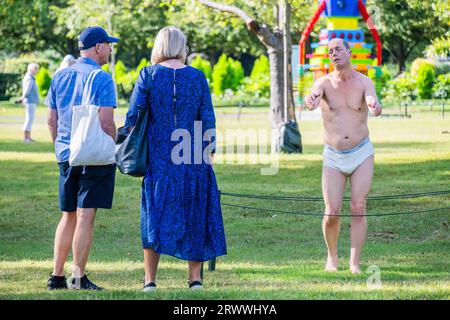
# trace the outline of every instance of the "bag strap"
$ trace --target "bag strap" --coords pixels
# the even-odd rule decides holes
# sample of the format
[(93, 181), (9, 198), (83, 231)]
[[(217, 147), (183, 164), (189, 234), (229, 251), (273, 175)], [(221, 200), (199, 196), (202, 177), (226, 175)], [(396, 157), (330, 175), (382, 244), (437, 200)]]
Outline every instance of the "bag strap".
[[(148, 97), (147, 106), (147, 110), (150, 114), (151, 100), (151, 92), (153, 79), (153, 75), (155, 70), (155, 66), (157, 65), (152, 65), (148, 67), (149, 74), (149, 78), (147, 82), (147, 89)], [(138, 110), (142, 109), (141, 108), (140, 109), (138, 105)]]
[(90, 72), (90, 73), (84, 87), (82, 99), (82, 105), (85, 105), (90, 104), (90, 103), (92, 99), (91, 95), (92, 93), (92, 88), (94, 79), (98, 73), (99, 74), (102, 70), (103, 69), (97, 68)]

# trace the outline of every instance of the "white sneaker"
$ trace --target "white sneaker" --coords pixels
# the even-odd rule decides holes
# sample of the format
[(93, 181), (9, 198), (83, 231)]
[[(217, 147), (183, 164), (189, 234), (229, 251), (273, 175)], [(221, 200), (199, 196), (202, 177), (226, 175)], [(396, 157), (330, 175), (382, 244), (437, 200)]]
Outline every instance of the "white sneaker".
[(203, 289), (202, 283), (199, 281), (193, 281), (189, 283), (189, 288), (193, 290)]
[(152, 292), (156, 290), (156, 283), (152, 282), (149, 283), (145, 285), (144, 284), (143, 292)]

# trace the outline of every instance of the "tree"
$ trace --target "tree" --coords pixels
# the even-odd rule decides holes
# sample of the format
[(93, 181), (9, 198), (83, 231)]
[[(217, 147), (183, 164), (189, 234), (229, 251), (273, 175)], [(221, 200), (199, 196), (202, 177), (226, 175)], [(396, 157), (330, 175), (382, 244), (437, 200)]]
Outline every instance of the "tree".
[[(284, 27), (281, 23), (278, 7), (274, 7), (275, 17), (275, 23), (273, 28), (269, 27), (267, 23), (263, 23), (252, 17), (246, 12), (235, 5), (223, 4), (206, 0), (198, 0), (202, 5), (218, 10), (230, 13), (244, 21), (248, 29), (255, 34), (258, 39), (265, 47), (269, 56), (271, 81), (270, 82), (270, 115), (272, 126), (272, 150), (279, 150), (279, 144), (278, 133), (285, 119), (290, 120), (295, 118), (292, 79), (292, 69), (289, 67), (288, 84), (288, 113), (285, 118), (284, 103), (284, 94), (283, 90), (284, 86), (283, 69), (284, 71), (283, 51), (283, 32), (287, 33), (288, 45), (288, 57), (291, 57), (291, 36), (288, 22)], [(289, 14), (290, 6), (286, 0), (282, 2), (287, 8)], [(266, 3), (264, 0), (260, 2)]]
[(104, 27), (110, 35), (120, 37), (120, 42), (115, 45), (111, 59), (110, 70), (114, 78), (116, 56), (130, 65), (136, 66), (142, 58), (150, 56), (150, 48), (153, 44), (153, 40), (158, 30), (164, 25), (166, 21), (163, 9), (159, 5), (161, 1), (143, 0), (145, 1), (135, 0), (99, 0), (95, 1), (81, 0), (67, 0), (68, 5), (62, 8), (55, 6), (51, 7), (58, 17), (57, 22), (58, 26), (63, 27), (70, 31), (65, 35), (71, 39), (75, 39), (84, 28), (88, 26), (97, 25)]
[[(119, 11), (115, 0), (99, 0), (95, 2), (87, 1), (68, 0), (67, 2), (68, 6), (63, 8), (52, 6), (52, 10), (56, 13), (58, 25), (66, 27), (69, 31), (66, 35), (68, 38), (75, 39), (86, 27), (95, 25), (104, 27), (110, 36), (116, 36), (115, 29), (114, 19)], [(115, 74), (115, 59), (116, 53), (113, 49), (111, 56), (111, 61), (109, 65), (113, 79), (116, 79)]]
[(393, 57), (398, 65), (398, 74), (405, 70), (406, 62), (410, 55), (414, 53), (421, 55), (424, 48), (431, 40), (439, 36), (444, 35), (448, 28), (449, 21), (442, 15), (441, 11), (446, 11), (437, 9), (444, 5), (442, 0), (431, 0), (427, 1), (419, 0), (405, 0), (401, 1), (393, 0), (373, 0), (368, 2), (368, 6), (374, 5), (379, 8), (380, 21), (381, 25), (380, 36), (383, 46)]
[(247, 71), (250, 72), (250, 68), (255, 56), (259, 56), (265, 52), (265, 48), (245, 26), (239, 18), (235, 18), (210, 9), (199, 4), (197, 0), (193, 1), (179, 0), (172, 0), (165, 3), (166, 8), (167, 24), (179, 26), (186, 35), (188, 39), (188, 44), (192, 53), (201, 53), (209, 59), (211, 65), (215, 65), (222, 54), (247, 62)]
[(160, 5), (161, 0), (124, 0), (117, 3), (119, 10), (119, 14), (114, 17), (115, 29), (117, 33), (120, 37), (120, 41), (117, 46), (117, 58), (125, 62), (129, 66), (137, 66), (143, 58), (149, 60), (152, 46), (157, 33), (160, 29), (168, 24), (166, 16), (166, 8)]
[(131, 66), (136, 66), (142, 58), (150, 56), (150, 49), (157, 31), (163, 26), (167, 24), (165, 12), (166, 8), (160, 6), (162, 0), (137, 0), (109, 1), (101, 0), (95, 1), (81, 0), (77, 1), (69, 0), (32, 0), (26, 1), (20, 0), (0, 0), (0, 35), (2, 39), (0, 43), (0, 51), (7, 55), (17, 55), (50, 49), (57, 51), (62, 56), (71, 54), (75, 56), (79, 54), (76, 38), (85, 27), (96, 24), (103, 27), (121, 38), (120, 43), (115, 46), (116, 57), (124, 61)]
[(54, 32), (53, 27), (56, 22), (56, 16), (49, 7), (53, 4), (64, 8), (66, 0), (44, 0), (18, 1), (0, 0), (0, 36), (2, 40), (0, 42), (0, 51), (17, 54), (26, 53), (39, 50), (54, 49), (62, 55), (66, 54), (66, 48), (70, 45), (65, 36), (64, 32)]

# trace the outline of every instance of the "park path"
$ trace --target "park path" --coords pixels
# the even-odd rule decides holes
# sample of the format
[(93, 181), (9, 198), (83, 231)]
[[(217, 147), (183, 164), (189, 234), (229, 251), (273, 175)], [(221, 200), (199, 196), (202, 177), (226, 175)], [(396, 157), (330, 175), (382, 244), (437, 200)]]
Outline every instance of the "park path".
[[(0, 115), (0, 126), (14, 126), (19, 124), (23, 124), (24, 116), (12, 115)], [(320, 109), (317, 109), (312, 112), (302, 112), (301, 114), (297, 114), (297, 119), (302, 121), (317, 120), (321, 120), (321, 114)], [(119, 114), (115, 114), (115, 121), (117, 126), (123, 126), (125, 119), (125, 115)], [(216, 111), (216, 118), (236, 118), (239, 116), (235, 113), (223, 114)], [(46, 115), (37, 115), (34, 121), (35, 124), (46, 124), (47, 120)], [(240, 118), (249, 118), (257, 116), (261, 116), (261, 113), (244, 113), (240, 115)]]

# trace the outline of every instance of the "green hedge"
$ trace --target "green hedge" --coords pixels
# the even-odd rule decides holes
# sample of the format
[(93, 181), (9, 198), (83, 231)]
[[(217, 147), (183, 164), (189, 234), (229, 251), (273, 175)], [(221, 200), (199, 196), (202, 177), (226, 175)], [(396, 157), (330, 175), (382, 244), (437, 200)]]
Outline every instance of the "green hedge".
[(212, 70), (210, 62), (208, 60), (204, 59), (199, 55), (198, 55), (192, 60), (191, 65), (191, 66), (200, 70), (205, 74), (205, 76), (208, 80), (210, 83), (212, 80)]
[(245, 89), (248, 93), (252, 93), (255, 97), (266, 97), (266, 98), (270, 96), (270, 68), (269, 59), (265, 55), (261, 55), (258, 59), (256, 59), (251, 73), (249, 77), (244, 80), (245, 85)]
[(436, 76), (435, 75), (435, 69), (433, 65), (425, 63), (423, 63), (419, 68), (417, 78), (417, 87), (419, 96), (423, 99), (430, 99), (432, 95), (432, 89), (434, 85)]
[(446, 73), (448, 74), (442, 74), (438, 76), (432, 90), (433, 92), (433, 97), (440, 99), (449, 99), (450, 97), (450, 73)]
[(52, 79), (50, 75), (49, 70), (43, 67), (41, 67), (36, 75), (36, 83), (38, 87), (40, 96), (42, 97), (46, 97), (51, 84)]
[(435, 38), (432, 42), (426, 49), (426, 55), (429, 57), (435, 57), (435, 56), (439, 57), (446, 58), (450, 57), (450, 37), (448, 35), (437, 38)]
[(27, 72), (27, 68), (30, 63), (36, 63), (38, 64), (40, 68), (44, 68), (48, 69), (49, 67), (50, 61), (47, 59), (40, 58), (34, 57), (23, 57), (19, 58), (13, 58), (5, 60), (3, 64), (4, 66), (4, 70), (2, 70), (6, 73), (18, 73), (22, 75), (23, 75)]
[[(119, 98), (129, 100), (131, 96), (133, 89), (139, 75), (140, 70), (145, 67), (150, 65), (148, 59), (142, 58), (139, 64), (136, 68), (127, 68), (125, 64), (121, 60), (117, 60), (115, 66), (115, 75), (116, 79), (115, 80), (117, 85), (118, 93)], [(111, 74), (109, 63), (102, 66), (103, 70)]]
[(213, 91), (216, 96), (220, 96), (224, 94), (225, 90), (230, 89), (234, 92), (238, 90), (244, 79), (244, 73), (243, 68), (240, 62), (231, 58), (232, 57), (228, 58), (225, 54), (222, 54), (213, 69), (212, 74), (212, 81)]
[(21, 76), (20, 74), (12, 73), (0, 73), (0, 100), (9, 100), (12, 96), (16, 96), (20, 95), (19, 91), (21, 86)]

